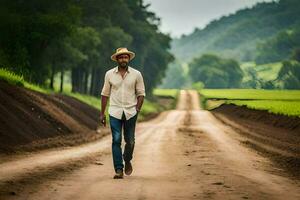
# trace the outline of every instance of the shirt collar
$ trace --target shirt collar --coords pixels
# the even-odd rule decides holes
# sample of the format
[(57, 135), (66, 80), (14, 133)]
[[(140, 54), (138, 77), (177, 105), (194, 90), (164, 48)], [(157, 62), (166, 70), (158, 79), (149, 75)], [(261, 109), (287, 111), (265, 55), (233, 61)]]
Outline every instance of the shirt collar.
[[(116, 66), (114, 70), (115, 74), (116, 73), (120, 70), (118, 70), (118, 66)], [(127, 72), (130, 73), (131, 69), (131, 67), (129, 65), (127, 68)]]

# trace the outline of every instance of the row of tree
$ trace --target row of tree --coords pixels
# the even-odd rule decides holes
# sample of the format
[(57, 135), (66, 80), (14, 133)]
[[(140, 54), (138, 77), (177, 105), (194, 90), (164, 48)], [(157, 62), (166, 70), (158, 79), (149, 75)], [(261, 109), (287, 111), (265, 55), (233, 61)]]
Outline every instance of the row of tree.
[[(255, 70), (255, 66), (248, 68), (243, 71), (240, 67), (239, 63), (232, 59), (225, 59), (212, 54), (205, 54), (202, 56), (194, 59), (189, 65), (189, 75), (192, 79), (194, 83), (193, 85), (197, 86), (199, 88), (203, 87), (210, 88), (252, 88), (275, 89), (300, 89), (300, 49), (295, 49), (290, 57), (290, 59), (282, 61), (282, 65), (278, 73), (276, 78), (273, 80), (265, 80), (259, 77), (257, 71)], [(246, 81), (241, 82), (244, 76), (248, 77)], [(183, 83), (187, 81), (188, 79), (183, 80), (179, 80)], [(177, 75), (177, 77), (182, 77), (182, 75)], [(175, 69), (181, 69), (176, 67)]]
[(168, 63), (172, 61), (173, 57), (169, 52), (171, 38), (157, 30), (161, 20), (153, 13), (147, 10), (148, 6), (141, 0), (133, 0), (129, 1), (117, 0), (112, 1), (106, 0), (34, 0), (20, 1), (0, 0), (0, 65), (23, 75), (26, 80), (43, 85), (50, 79), (50, 88), (54, 87), (54, 77), (59, 71), (61, 75), (61, 91), (64, 83), (63, 77), (66, 70), (71, 70), (72, 92), (88, 93), (99, 97), (105, 72), (116, 64), (111, 61), (110, 57), (116, 48), (124, 46), (135, 52), (136, 56), (131, 65), (141, 71), (144, 76), (147, 93), (151, 94), (152, 89), (161, 81)]

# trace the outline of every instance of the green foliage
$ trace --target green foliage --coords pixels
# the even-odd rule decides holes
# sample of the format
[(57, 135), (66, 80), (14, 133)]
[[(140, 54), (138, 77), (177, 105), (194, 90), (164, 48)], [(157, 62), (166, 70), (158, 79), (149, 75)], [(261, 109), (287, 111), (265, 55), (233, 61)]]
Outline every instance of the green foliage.
[(257, 65), (256, 63), (252, 62), (247, 62), (249, 63), (244, 63), (241, 65), (241, 69), (242, 69), (244, 74), (241, 86), (242, 88), (271, 89), (280, 89), (279, 84), (277, 80), (278, 72), (279, 72), (282, 65), (280, 62), (276, 63), (272, 63)]
[(300, 63), (296, 61), (295, 62), (291, 61), (284, 61), (282, 67), (279, 72), (278, 75), (278, 80), (283, 83), (283, 88), (288, 89), (300, 89)]
[(207, 54), (195, 59), (189, 64), (189, 74), (194, 82), (202, 81), (206, 88), (232, 88), (239, 87), (243, 76), (243, 73), (240, 67), (238, 62), (232, 59), (223, 59), (215, 55)]
[(165, 70), (167, 69), (168, 64), (174, 60), (174, 58), (168, 51), (164, 51), (164, 49), (168, 49), (169, 47), (169, 43), (172, 39), (168, 36), (164, 35), (160, 33), (158, 36), (158, 40), (155, 41), (153, 37), (151, 40), (153, 41), (149, 44), (149, 55), (145, 58), (144, 62), (143, 62), (145, 66), (142, 71), (144, 76), (145, 85), (149, 86), (145, 88), (147, 93), (148, 92), (151, 96), (153, 88), (157, 85), (160, 84), (165, 74)]
[(197, 82), (196, 82), (192, 84), (192, 88), (196, 90), (200, 90), (204, 88), (205, 86), (203, 82), (199, 81)]
[(48, 94), (52, 92), (52, 91), (48, 89), (43, 87), (36, 84), (31, 83), (24, 80), (23, 76), (18, 75), (13, 72), (9, 70), (4, 68), (0, 68), (0, 80), (2, 80), (9, 83), (9, 84), (23, 87), (36, 91), (38, 91), (42, 93)]
[(156, 96), (167, 97), (171, 97), (175, 99), (177, 99), (179, 92), (179, 90), (177, 89), (159, 89), (157, 88), (153, 90), (153, 94)]
[(41, 93), (50, 94), (54, 93), (54, 91), (41, 85), (36, 84), (25, 81), (24, 83), (24, 87), (29, 89), (32, 90), (37, 91)]
[(282, 60), (291, 58), (292, 53), (296, 54), (296, 49), (300, 47), (300, 26), (290, 30), (286, 30), (282, 31), (275, 36), (262, 43), (261, 42), (258, 46), (258, 53), (257, 51), (258, 56), (256, 57), (256, 61), (258, 64), (265, 63), (282, 61)]
[(300, 47), (296, 47), (298, 48), (294, 48), (292, 54), (292, 59), (296, 60), (296, 61), (300, 62)]
[(71, 33), (74, 25), (78, 23), (79, 15), (79, 10), (77, 6), (72, 5), (70, 0), (62, 1), (57, 0), (51, 1), (48, 0), (42, 1), (33, 0), (24, 2), (25, 1), (12, 1), (4, 0), (0, 2), (1, 11), (0, 18), (0, 35), (1, 51), (4, 58), (0, 60), (0, 64), (15, 71), (16, 72), (22, 74), (26, 80), (33, 81), (37, 83), (43, 83), (50, 72), (50, 70), (43, 66), (43, 56), (49, 44), (56, 40), (60, 40)]
[(22, 86), (24, 85), (24, 80), (23, 76), (20, 76), (4, 68), (0, 68), (0, 79), (5, 81), (13, 85)]
[(287, 60), (282, 62), (272, 63), (257, 65), (254, 63), (245, 63), (241, 65), (243, 71), (245, 75), (242, 82), (242, 88), (270, 89), (300, 89), (300, 71), (299, 73), (300, 67), (299, 62), (295, 60)]
[(175, 61), (171, 63), (168, 65), (167, 71), (166, 69), (164, 80), (163, 78), (162, 83), (160, 86), (162, 88), (183, 88), (186, 86), (187, 76), (184, 71), (183, 66), (177, 61)]

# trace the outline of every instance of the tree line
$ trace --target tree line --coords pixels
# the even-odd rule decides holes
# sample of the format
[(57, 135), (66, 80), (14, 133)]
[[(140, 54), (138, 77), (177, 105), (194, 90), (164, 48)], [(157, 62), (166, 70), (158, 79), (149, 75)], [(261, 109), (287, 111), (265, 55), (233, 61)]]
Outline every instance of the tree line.
[[(189, 64), (189, 78), (190, 76), (193, 82), (192, 85), (198, 88), (249, 88), (276, 89), (300, 89), (300, 48), (296, 48), (298, 49), (293, 50), (291, 55), (286, 59), (281, 61), (281, 66), (279, 71), (275, 79), (269, 80), (265, 80), (259, 77), (256, 70), (255, 71), (255, 66), (252, 66), (243, 70), (240, 66), (237, 60), (223, 58), (213, 54), (205, 54), (201, 56), (194, 58)], [(185, 79), (180, 79), (182, 83), (186, 83), (187, 80), (185, 76), (182, 76), (182, 69), (179, 64), (179, 67), (171, 67), (176, 70), (177, 74), (180, 70), (181, 74), (174, 78), (176, 81), (180, 77), (184, 77)], [(243, 80), (245, 76), (247, 76), (247, 80)], [(170, 81), (168, 85), (169, 86), (172, 81)], [(163, 84), (162, 87), (166, 87)]]
[(175, 58), (169, 52), (171, 37), (158, 31), (160, 20), (153, 12), (148, 11), (149, 4), (145, 4), (143, 0), (132, 0), (128, 1), (118, 0), (111, 1), (107, 0), (29, 0), (25, 1), (19, 0), (12, 1), (8, 0), (0, 0), (0, 67), (7, 68), (23, 76), (28, 81), (42, 85), (49, 84), (49, 88), (54, 88), (55, 74), (61, 73), (60, 90), (63, 91), (64, 75), (65, 71), (71, 71), (72, 92), (76, 92), (99, 96), (105, 71), (117, 65), (110, 60), (111, 54), (119, 47), (127, 47), (136, 53), (136, 58), (132, 61), (131, 65), (141, 71), (144, 77), (147, 93), (151, 94), (154, 87), (161, 82), (168, 64)]

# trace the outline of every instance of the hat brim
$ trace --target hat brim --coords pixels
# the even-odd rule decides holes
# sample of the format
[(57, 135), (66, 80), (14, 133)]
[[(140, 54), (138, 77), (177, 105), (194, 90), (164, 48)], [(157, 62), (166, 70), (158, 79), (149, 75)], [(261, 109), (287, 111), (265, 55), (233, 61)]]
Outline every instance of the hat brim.
[(135, 57), (135, 53), (130, 51), (126, 51), (128, 52), (122, 52), (116, 53), (111, 56), (111, 58), (113, 61), (117, 61), (116, 57), (119, 55), (124, 54), (128, 54), (130, 56), (130, 60), (131, 60)]

